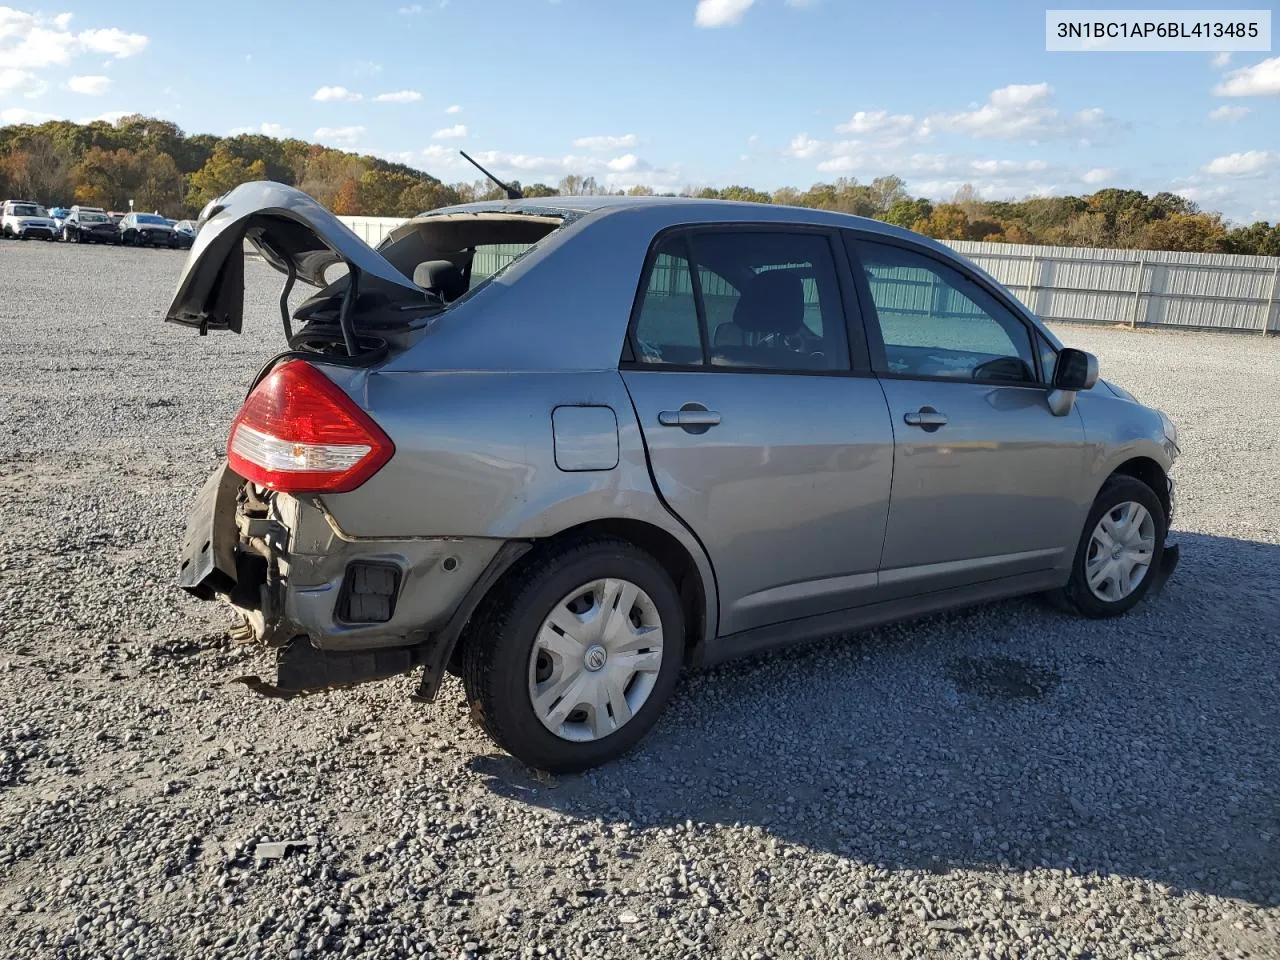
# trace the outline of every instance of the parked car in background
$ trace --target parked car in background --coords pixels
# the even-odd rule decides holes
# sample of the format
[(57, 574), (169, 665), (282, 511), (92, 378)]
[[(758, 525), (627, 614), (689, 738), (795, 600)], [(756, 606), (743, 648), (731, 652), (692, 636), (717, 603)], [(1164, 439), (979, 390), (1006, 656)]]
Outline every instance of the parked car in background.
[(117, 227), (121, 242), (126, 245), (175, 247), (176, 243), (174, 237), (174, 230), (169, 220), (157, 214), (129, 213), (123, 217)]
[(107, 215), (111, 223), (117, 228), (126, 215), (125, 213), (116, 211), (109, 211)]
[(179, 247), (185, 249), (189, 249), (193, 244), (197, 234), (197, 225), (195, 221), (189, 220), (181, 220), (173, 223), (173, 227), (175, 239), (175, 244)]
[[(239, 635), (274, 650), (277, 695), (336, 687), (422, 668), (419, 696), (433, 698), (446, 668), (461, 675), (471, 715), (499, 745), (532, 767), (570, 772), (609, 760), (636, 743), (658, 718), (682, 668), (997, 598), (1041, 592), (1080, 617), (1117, 617), (1160, 589), (1179, 557), (1166, 537), (1175, 507), (1170, 471), (1180, 450), (1170, 418), (1099, 378), (1096, 357), (1066, 346), (996, 280), (942, 244), (881, 222), (829, 211), (679, 198), (559, 197), (478, 203), (432, 211), (403, 223), (374, 251), (311, 198), (286, 185), (258, 182), (239, 186), (211, 205), (165, 318), (201, 331), (242, 329), (245, 237), (275, 269), (320, 289), (291, 312), (281, 297), (290, 351), (260, 371), (230, 428), (227, 460), (211, 475), (190, 516), (178, 581), (197, 597), (226, 599), (243, 617)], [(499, 271), (472, 272), (510, 244), (524, 251)], [(325, 270), (346, 262), (347, 274), (326, 284)]]
[(46, 209), (35, 201), (5, 201), (0, 211), (0, 235), (7, 239), (33, 239), (54, 240), (57, 235), (53, 220)]
[(82, 243), (109, 243), (114, 244), (119, 242), (119, 235), (115, 225), (111, 221), (107, 213), (101, 208), (76, 205), (72, 207), (63, 225), (62, 239), (69, 242)]
[(49, 214), (54, 223), (55, 230), (60, 237), (63, 225), (66, 218), (69, 213), (69, 208), (56, 207), (49, 210)]

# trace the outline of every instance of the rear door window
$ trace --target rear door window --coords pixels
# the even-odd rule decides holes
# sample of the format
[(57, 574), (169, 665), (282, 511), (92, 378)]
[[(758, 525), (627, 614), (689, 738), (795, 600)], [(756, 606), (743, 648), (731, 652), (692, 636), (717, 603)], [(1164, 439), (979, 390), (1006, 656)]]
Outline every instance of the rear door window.
[(686, 238), (680, 234), (664, 239), (652, 259), (635, 328), (634, 354), (637, 362), (644, 364), (703, 366), (705, 358)]
[(696, 231), (665, 238), (652, 259), (634, 329), (634, 353), (637, 363), (757, 369), (784, 372), (848, 371), (850, 366), (842, 299), (829, 238), (823, 233), (762, 230)]

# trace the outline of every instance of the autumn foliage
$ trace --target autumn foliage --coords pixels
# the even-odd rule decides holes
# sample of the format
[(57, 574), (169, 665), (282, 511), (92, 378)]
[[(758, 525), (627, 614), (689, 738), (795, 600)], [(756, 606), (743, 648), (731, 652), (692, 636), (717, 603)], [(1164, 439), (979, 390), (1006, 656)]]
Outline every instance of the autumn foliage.
[[(66, 121), (0, 127), (0, 197), (21, 197), (50, 205), (91, 204), (113, 209), (156, 210), (173, 217), (194, 215), (210, 200), (245, 181), (269, 179), (295, 185), (340, 215), (408, 216), (445, 205), (502, 195), (488, 181), (448, 184), (412, 167), (292, 139), (250, 134), (226, 137), (204, 134), (188, 135), (171, 122), (133, 114), (113, 123), (76, 124)], [(910, 196), (901, 178), (884, 175), (864, 184), (851, 177), (814, 185), (804, 191), (788, 186), (769, 192), (743, 185), (685, 190), (681, 193), (704, 198), (786, 204), (841, 211), (883, 220), (940, 239), (1280, 255), (1280, 226), (1262, 222), (1236, 227), (1181, 196), (1165, 192), (1149, 196), (1139, 191), (1109, 188), (1084, 196), (1030, 197), (1015, 201), (988, 201), (967, 185), (945, 202)], [(568, 174), (555, 185), (524, 185), (525, 196), (585, 195), (609, 192), (591, 176)], [(626, 191), (633, 195), (653, 195), (653, 188), (639, 184)]]

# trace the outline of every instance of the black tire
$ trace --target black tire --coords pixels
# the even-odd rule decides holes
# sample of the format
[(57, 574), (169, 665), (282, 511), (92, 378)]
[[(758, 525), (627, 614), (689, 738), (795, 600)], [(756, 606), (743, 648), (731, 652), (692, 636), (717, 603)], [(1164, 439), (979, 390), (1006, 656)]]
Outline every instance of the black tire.
[[(463, 637), (462, 676), (472, 717), (497, 745), (528, 766), (556, 774), (578, 772), (615, 759), (633, 747), (652, 728), (674, 689), (684, 657), (685, 627), (679, 595), (669, 575), (651, 556), (626, 541), (610, 538), (592, 538), (535, 551), (520, 560), (484, 601)], [(631, 719), (614, 732), (597, 740), (577, 742), (562, 739), (542, 724), (534, 710), (529, 691), (529, 666), (537, 633), (553, 607), (575, 589), (601, 577), (625, 578), (645, 591), (656, 606), (663, 630), (663, 659), (652, 691)]]
[[(1122, 615), (1141, 602), (1158, 578), (1161, 567), (1167, 533), (1167, 520), (1163, 504), (1155, 492), (1143, 482), (1130, 476), (1120, 475), (1110, 478), (1099, 493), (1088, 515), (1073, 559), (1071, 577), (1065, 587), (1048, 595), (1048, 599), (1059, 609), (1093, 619), (1101, 619)], [(1142, 579), (1129, 595), (1114, 602), (1097, 597), (1089, 587), (1086, 576), (1089, 549), (1093, 531), (1105, 513), (1126, 502), (1140, 503), (1154, 520), (1154, 547), (1150, 563)]]

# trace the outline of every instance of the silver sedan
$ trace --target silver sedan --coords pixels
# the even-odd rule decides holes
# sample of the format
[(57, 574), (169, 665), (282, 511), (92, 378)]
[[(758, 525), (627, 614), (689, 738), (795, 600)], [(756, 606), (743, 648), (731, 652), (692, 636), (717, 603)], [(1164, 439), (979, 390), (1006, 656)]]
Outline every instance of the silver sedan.
[[(461, 675), (473, 715), (497, 743), (533, 767), (570, 772), (610, 760), (636, 743), (656, 721), (682, 669), (861, 627), (1019, 594), (1042, 593), (1083, 617), (1115, 617), (1160, 588), (1178, 558), (1166, 536), (1175, 506), (1169, 474), (1178, 451), (1173, 423), (1099, 377), (1095, 357), (1065, 346), (1000, 284), (943, 245), (875, 221), (816, 210), (672, 198), (517, 198), (435, 210), (404, 223), (374, 251), (305, 194), (275, 183), (251, 183), (209, 204), (166, 319), (207, 332), (242, 328), (244, 240), (284, 275), (280, 317), (289, 348), (257, 376), (229, 432), (226, 462), (209, 478), (190, 515), (179, 582), (198, 597), (228, 601), (242, 616), (238, 637), (273, 651), (275, 676), (257, 686), (283, 696), (420, 670), (420, 696), (432, 699), (445, 671)], [(293, 311), (287, 294), (298, 279), (318, 290)]]

